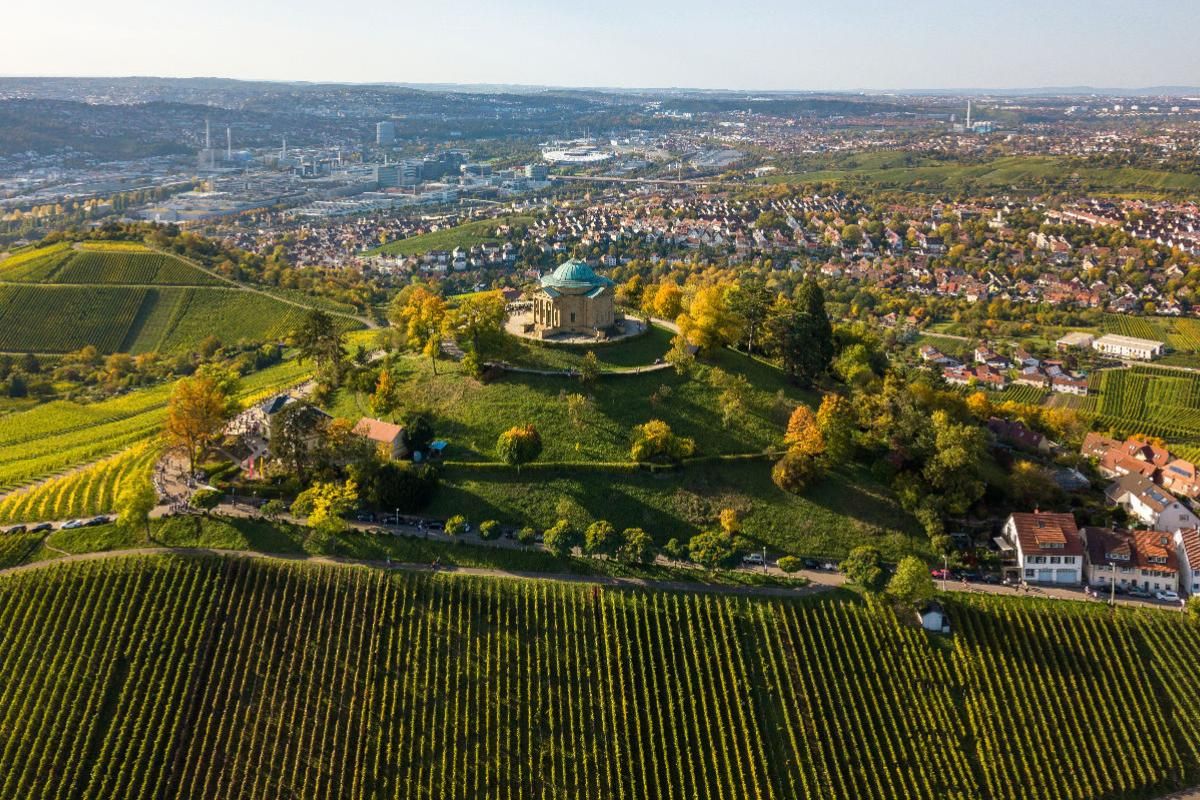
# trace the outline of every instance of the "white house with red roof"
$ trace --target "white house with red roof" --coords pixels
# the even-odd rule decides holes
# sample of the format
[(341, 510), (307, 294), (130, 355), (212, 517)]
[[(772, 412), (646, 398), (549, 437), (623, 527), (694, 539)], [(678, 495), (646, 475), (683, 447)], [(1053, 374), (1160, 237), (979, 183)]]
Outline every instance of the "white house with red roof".
[(1034, 511), (1027, 513), (1012, 513), (1003, 527), (1003, 536), (1015, 549), (1020, 575), (1026, 582), (1078, 586), (1083, 579), (1085, 547), (1072, 514)]

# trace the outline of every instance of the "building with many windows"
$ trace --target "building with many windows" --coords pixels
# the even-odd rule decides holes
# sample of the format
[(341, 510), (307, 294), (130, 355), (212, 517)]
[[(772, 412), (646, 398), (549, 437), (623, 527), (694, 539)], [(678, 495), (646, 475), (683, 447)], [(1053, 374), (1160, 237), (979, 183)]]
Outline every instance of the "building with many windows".
[(1114, 585), (1123, 589), (1135, 587), (1151, 592), (1166, 591), (1177, 591), (1179, 583), (1179, 566), (1173, 535), (1157, 531), (1129, 531), (1117, 529), (1085, 527), (1081, 532), (1086, 548), (1087, 583), (1097, 589), (1108, 589)]
[(1071, 513), (1054, 513), (1035, 511), (1030, 513), (1013, 513), (1003, 527), (1003, 537), (1015, 549), (1017, 574), (1026, 582), (1077, 586), (1082, 582), (1084, 562), (1084, 543)]

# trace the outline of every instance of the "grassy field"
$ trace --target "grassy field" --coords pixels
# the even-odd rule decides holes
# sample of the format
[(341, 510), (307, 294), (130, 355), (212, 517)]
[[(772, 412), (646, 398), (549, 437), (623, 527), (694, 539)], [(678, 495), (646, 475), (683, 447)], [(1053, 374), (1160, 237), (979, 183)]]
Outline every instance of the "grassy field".
[(620, 472), (583, 468), (527, 468), (520, 473), (449, 466), (429, 513), (445, 516), (462, 513), (475, 522), (491, 519), (542, 530), (565, 517), (580, 531), (596, 519), (606, 519), (619, 528), (642, 527), (661, 545), (674, 536), (684, 542), (697, 532), (716, 528), (718, 514), (724, 507), (738, 510), (746, 536), (778, 552), (840, 559), (859, 544), (874, 544), (893, 560), (907, 553), (928, 554), (928, 541), (915, 521), (899, 507), (891, 493), (862, 470), (834, 473), (799, 496), (783, 492), (770, 480), (770, 459), (692, 464), (677, 472), (656, 475), (645, 471)]
[(602, 369), (624, 368), (650, 365), (664, 356), (670, 348), (670, 342), (674, 334), (665, 328), (653, 326), (646, 333), (631, 339), (607, 344), (569, 345), (546, 343), (509, 336), (504, 339), (504, 345), (496, 355), (494, 359), (518, 366), (545, 369), (579, 369), (587, 352), (594, 352)]
[(103, 352), (176, 352), (194, 349), (201, 340), (214, 333), (226, 342), (277, 340), (291, 331), (306, 310), (266, 295), (242, 290), (215, 279), (187, 261), (134, 245), (116, 247), (107, 242), (84, 243), (76, 250), (65, 244), (20, 252), (0, 262), (0, 352), (69, 353), (91, 343)]
[[(796, 403), (817, 399), (790, 386), (779, 370), (728, 351), (716, 352), (709, 367), (700, 368), (693, 380), (678, 376), (672, 369), (646, 374), (602, 377), (589, 387), (572, 378), (509, 373), (486, 385), (463, 375), (458, 364), (441, 361), (434, 376), (427, 359), (407, 358), (395, 376), (400, 382), (401, 408), (429, 410), (435, 416), (438, 436), (452, 441), (446, 457), (457, 461), (492, 461), (498, 435), (511, 426), (531, 422), (537, 426), (544, 441), (543, 461), (628, 461), (632, 428), (654, 418), (666, 420), (678, 434), (695, 438), (699, 455), (760, 452), (780, 444), (788, 415)], [(713, 367), (746, 377), (750, 384), (745, 411), (725, 426), (717, 398), (721, 391), (719, 377)], [(658, 349), (655, 341), (633, 341), (595, 350), (611, 365), (634, 358), (616, 348), (630, 348), (638, 359)], [(575, 392), (591, 397), (591, 404), (577, 424), (569, 417), (565, 396)], [(363, 407), (344, 395), (333, 408), (334, 413), (351, 416)], [(579, 355), (552, 349), (545, 353), (558, 368)]]
[[(842, 592), (799, 600), (761, 599), (403, 573), (268, 561), (146, 556), (48, 567), (0, 579), (0, 635), (7, 644), (0, 675), (6, 698), (0, 728), (0, 789), (10, 798), (400, 797), (712, 798), (913, 800), (1131, 800), (1160, 795), (1200, 780), (1199, 677), (1188, 658), (1200, 644), (1200, 627), (1162, 612), (995, 598), (945, 600), (956, 634), (936, 638), (899, 621), (890, 609)], [(1088, 697), (1123, 697), (1122, 704), (1079, 701)]]
[(494, 232), (499, 225), (527, 225), (533, 221), (533, 217), (523, 216), (507, 216), (494, 219), (477, 220), (433, 232), (393, 241), (372, 250), (369, 254), (382, 254), (396, 256), (404, 256), (421, 254), (433, 250), (453, 250), (456, 246), (466, 249), (491, 241), (499, 241)]
[(764, 183), (803, 183), (832, 182), (860, 184), (886, 189), (901, 189), (911, 191), (950, 191), (1010, 189), (1022, 191), (1036, 191), (1054, 188), (1072, 188), (1085, 191), (1172, 193), (1194, 193), (1200, 190), (1200, 175), (1133, 168), (1075, 168), (1059, 157), (1015, 156), (997, 159), (980, 164), (920, 162), (910, 166), (897, 159), (862, 159), (858, 166), (822, 169), (774, 175), (761, 179)]
[[(589, 386), (573, 378), (508, 374), (486, 385), (464, 376), (456, 364), (440, 361), (436, 377), (426, 359), (406, 358), (397, 374), (402, 410), (427, 410), (433, 420), (436, 435), (449, 441), (443, 485), (430, 512), (446, 516), (462, 512), (475, 522), (491, 519), (543, 529), (564, 517), (581, 529), (596, 519), (607, 519), (619, 527), (643, 527), (660, 543), (713, 527), (722, 507), (740, 511), (747, 535), (781, 552), (841, 557), (857, 544), (872, 542), (894, 557), (928, 547), (915, 522), (899, 508), (890, 492), (862, 469), (835, 475), (798, 497), (781, 492), (769, 479), (773, 458), (759, 458), (765, 451), (779, 451), (789, 413), (800, 403), (816, 404), (820, 397), (791, 386), (778, 369), (728, 350), (717, 352), (688, 379), (668, 370), (648, 374), (603, 376)], [(633, 427), (654, 418), (665, 420), (676, 433), (695, 439), (699, 459), (678, 472), (653, 474), (636, 468), (629, 459)], [(496, 464), (495, 442), (504, 429), (530, 422), (540, 431), (545, 449), (539, 461), (518, 472)], [(666, 348), (670, 333), (657, 329), (641, 338), (594, 349), (603, 365), (611, 367), (648, 363)], [(541, 367), (567, 368), (578, 365), (582, 350), (540, 346), (510, 341), (509, 359)], [(744, 376), (748, 386), (744, 408), (726, 423), (718, 400), (729, 376)], [(366, 398), (344, 390), (329, 411), (349, 419), (371, 414)], [(591, 398), (579, 420), (572, 420), (565, 397), (576, 392)], [(734, 455), (749, 456), (749, 460), (715, 460)]]

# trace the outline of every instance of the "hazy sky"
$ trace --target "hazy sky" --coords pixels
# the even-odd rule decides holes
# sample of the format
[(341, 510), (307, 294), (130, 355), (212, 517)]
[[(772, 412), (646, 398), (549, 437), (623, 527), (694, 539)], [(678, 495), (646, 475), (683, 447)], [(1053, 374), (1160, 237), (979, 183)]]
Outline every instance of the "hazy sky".
[(325, 81), (501, 83), (596, 86), (792, 89), (991, 88), (1075, 85), (1130, 87), (1200, 84), (1200, 0), (894, 0), (717, 2), (713, 0), (427, 0), (355, 0), (346, 3), (323, 0), (19, 0), (5, 5), (0, 43), (0, 74), (208, 76)]

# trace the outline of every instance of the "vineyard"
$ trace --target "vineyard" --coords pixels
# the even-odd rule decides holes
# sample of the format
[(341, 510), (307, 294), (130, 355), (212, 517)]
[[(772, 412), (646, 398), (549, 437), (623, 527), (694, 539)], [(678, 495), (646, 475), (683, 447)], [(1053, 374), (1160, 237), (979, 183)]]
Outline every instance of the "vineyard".
[(278, 340), (292, 331), (306, 309), (266, 294), (241, 290), (214, 277), (181, 258), (156, 252), (136, 243), (108, 242), (83, 242), (75, 250), (67, 243), (20, 251), (0, 262), (0, 352), (63, 353), (92, 344), (102, 352), (177, 352), (193, 349), (206, 337), (215, 334), (226, 342)]
[(1135, 367), (1128, 369), (1101, 371), (1093, 381), (1093, 391), (1082, 405), (1081, 410), (1095, 419), (1099, 424), (1125, 434), (1141, 433), (1171, 440), (1185, 440), (1200, 437), (1200, 374), (1153, 367)]
[[(0, 417), (0, 489), (6, 489), (93, 461), (156, 437), (162, 427), (172, 386), (165, 384), (92, 404), (81, 404), (68, 401), (55, 401), (24, 411)], [(245, 402), (263, 397), (303, 381), (311, 371), (311, 366), (289, 361), (242, 378), (240, 398)]]
[(1100, 606), (984, 598), (949, 603), (957, 634), (941, 641), (897, 621), (892, 611), (841, 597), (783, 600), (604, 589), (574, 584), (477, 579), (252, 560), (162, 556), (59, 564), (0, 579), (0, 694), (0, 794), (6, 797), (163, 798), (760, 798), (1120, 800), (1163, 793), (1199, 779), (1200, 678), (1189, 659), (1200, 645), (1200, 626), (1159, 611), (1120, 611), (1114, 619)]
[(224, 283), (192, 265), (176, 257), (150, 252), (104, 251), (86, 250), (74, 254), (54, 276), (54, 283), (107, 284), (218, 285)]
[(147, 442), (80, 470), (10, 494), (0, 499), (0, 523), (30, 521), (61, 520), (112, 511), (117, 497), (124, 486), (133, 481), (148, 481), (154, 464), (160, 454), (160, 449)]
[(1171, 349), (1182, 352), (1200, 352), (1200, 320), (1187, 317), (1140, 317), (1118, 314), (1105, 314), (1102, 326), (1105, 333), (1113, 333), (1166, 342)]

